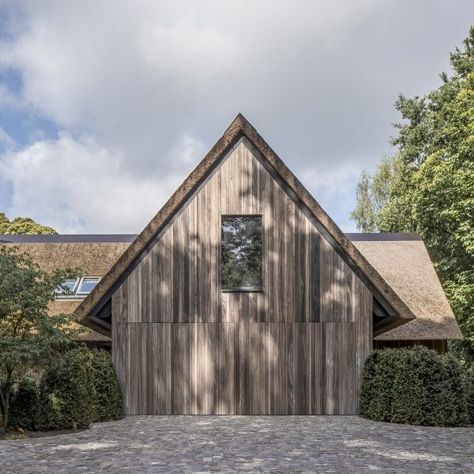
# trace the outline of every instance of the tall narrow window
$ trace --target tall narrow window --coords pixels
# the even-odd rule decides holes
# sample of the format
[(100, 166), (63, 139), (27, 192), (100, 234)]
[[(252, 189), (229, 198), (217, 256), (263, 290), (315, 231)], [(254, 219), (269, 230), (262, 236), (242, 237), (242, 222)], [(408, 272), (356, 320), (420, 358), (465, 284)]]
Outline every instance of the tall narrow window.
[(222, 216), (221, 232), (222, 238), (222, 291), (258, 291), (262, 290), (262, 217), (252, 215), (242, 216)]

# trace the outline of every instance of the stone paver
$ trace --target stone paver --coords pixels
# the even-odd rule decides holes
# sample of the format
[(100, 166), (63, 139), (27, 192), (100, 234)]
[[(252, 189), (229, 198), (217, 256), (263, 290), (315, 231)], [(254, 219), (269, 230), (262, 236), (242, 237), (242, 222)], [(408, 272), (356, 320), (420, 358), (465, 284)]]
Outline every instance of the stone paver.
[(133, 473), (199, 471), (254, 471), (352, 473), (382, 472), (425, 473), (474, 473), (474, 428), (446, 428), (418, 427), (371, 422), (357, 417), (294, 417), (212, 417), (178, 416), (172, 417), (136, 416), (113, 422), (95, 424), (91, 429), (78, 433), (28, 440), (0, 441), (0, 472), (43, 473)]

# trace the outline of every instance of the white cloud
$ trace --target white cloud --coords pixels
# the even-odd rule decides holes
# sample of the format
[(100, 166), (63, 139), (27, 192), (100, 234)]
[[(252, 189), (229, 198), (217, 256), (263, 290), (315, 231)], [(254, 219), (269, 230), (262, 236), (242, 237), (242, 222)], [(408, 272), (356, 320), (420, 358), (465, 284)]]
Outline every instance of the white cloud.
[(2, 128), (0, 126), (0, 149), (3, 148), (6, 150), (11, 150), (15, 148), (16, 144), (15, 140)]
[(331, 209), (331, 217), (337, 216), (337, 223), (344, 232), (356, 232), (355, 224), (350, 219), (350, 213), (354, 204), (354, 190), (357, 184), (360, 173), (360, 167), (355, 163), (349, 161), (335, 167), (325, 166), (327, 167), (315, 166), (299, 173), (299, 176), (302, 182), (313, 194), (321, 206), (326, 210)]
[(8, 89), (4, 84), (0, 84), (0, 106), (4, 107), (7, 106), (14, 106), (17, 104), (18, 100), (12, 92), (8, 90)]
[[(55, 141), (40, 141), (20, 151), (7, 153), (0, 161), (0, 175), (14, 184), (10, 207), (6, 210), (9, 216), (26, 215), (38, 219), (45, 224), (51, 225), (62, 233), (100, 232), (135, 233), (142, 229), (179, 183), (181, 176), (168, 175), (165, 179), (147, 178), (137, 179), (123, 167), (123, 156), (117, 155), (102, 147), (90, 138), (76, 140), (68, 132), (62, 132)], [(182, 147), (183, 151), (182, 155), (191, 163), (195, 162), (194, 147), (199, 145), (191, 139), (184, 139)]]
[[(371, 168), (387, 151), (392, 122), (398, 118), (391, 105), (399, 93), (422, 94), (437, 85), (439, 70), (447, 68), (449, 53), (467, 34), (473, 4), (466, 0), (448, 4), (439, 0), (412, 2), (408, 7), (395, 0), (382, 1), (302, 0), (296, 3), (282, 0), (177, 0), (172, 2), (157, 0), (83, 0), (79, 2), (18, 0), (4, 4), (13, 13), (7, 36), (0, 38), (0, 66), (20, 73), (22, 88), (15, 100), (22, 113), (51, 119), (59, 129), (70, 133), (48, 142), (36, 131), (37, 142), (2, 158), (2, 168), (13, 189), (11, 212), (37, 215), (64, 231), (137, 231), (172, 189), (171, 184), (191, 169), (191, 165), (213, 144), (237, 112), (242, 111), (299, 175), (339, 223), (345, 223), (352, 205), (357, 177), (363, 168)], [(71, 210), (67, 191), (58, 192), (56, 179), (67, 165), (76, 189), (85, 197)], [(107, 198), (105, 188), (94, 192), (102, 198), (93, 201), (92, 190), (105, 180), (113, 199)], [(34, 164), (35, 176), (15, 163), (23, 159)], [(0, 101), (12, 103), (12, 93), (0, 88)], [(118, 218), (124, 209), (128, 219)]]

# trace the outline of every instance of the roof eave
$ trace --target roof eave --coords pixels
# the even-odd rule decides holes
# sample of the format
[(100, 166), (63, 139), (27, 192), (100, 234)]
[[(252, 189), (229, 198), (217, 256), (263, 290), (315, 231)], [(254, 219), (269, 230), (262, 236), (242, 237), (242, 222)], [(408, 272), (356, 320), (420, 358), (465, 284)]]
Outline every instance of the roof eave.
[(378, 324), (374, 326), (373, 331), (373, 337), (375, 338), (380, 335), (385, 333), (410, 321), (415, 319), (417, 319), (413, 316), (409, 318), (407, 317), (401, 318), (397, 316), (392, 316), (385, 319)]
[(79, 323), (84, 326), (89, 328), (102, 335), (111, 338), (111, 328), (97, 322), (96, 322), (95, 318), (88, 317), (77, 321)]

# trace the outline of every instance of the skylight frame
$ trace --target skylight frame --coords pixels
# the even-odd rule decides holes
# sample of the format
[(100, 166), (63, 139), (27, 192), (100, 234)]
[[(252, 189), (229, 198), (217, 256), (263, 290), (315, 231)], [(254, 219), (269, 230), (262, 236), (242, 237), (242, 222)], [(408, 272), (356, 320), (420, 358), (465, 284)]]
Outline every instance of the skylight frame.
[(93, 289), (93, 288), (89, 291), (80, 291), (81, 287), (87, 279), (88, 280), (96, 280), (96, 285), (95, 283), (94, 287), (100, 282), (100, 277), (98, 276), (85, 276), (80, 279), (79, 285), (77, 286), (76, 293), (77, 296), (84, 297), (88, 295)]
[[(74, 278), (68, 278), (63, 282), (58, 287), (55, 291), (56, 297), (65, 298), (67, 298), (74, 297), (78, 288), (80, 280), (80, 279), (81, 278), (78, 277)], [(69, 290), (65, 290), (60, 286), (66, 286), (65, 283), (69, 281), (74, 281), (74, 286)]]
[(75, 300), (83, 299), (92, 291), (79, 291), (84, 282), (91, 279), (96, 280), (96, 285), (100, 282), (101, 278), (100, 276), (93, 276), (87, 275), (85, 276), (75, 278), (77, 279), (72, 278), (66, 279), (65, 282), (75, 280), (75, 284), (72, 290), (66, 293), (63, 289), (58, 289), (55, 293), (55, 300)]

